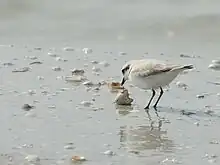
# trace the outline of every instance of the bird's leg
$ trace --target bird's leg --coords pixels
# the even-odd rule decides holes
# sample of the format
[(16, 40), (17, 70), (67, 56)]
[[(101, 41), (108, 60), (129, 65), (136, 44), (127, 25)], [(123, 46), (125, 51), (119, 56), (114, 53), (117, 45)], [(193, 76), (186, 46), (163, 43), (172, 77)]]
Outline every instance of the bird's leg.
[(162, 96), (164, 92), (161, 86), (160, 88), (160, 94), (154, 106), (152, 106), (156, 109), (158, 103)]
[(152, 96), (149, 101), (148, 104), (144, 109), (149, 109), (149, 107), (156, 93), (154, 89), (152, 89)]

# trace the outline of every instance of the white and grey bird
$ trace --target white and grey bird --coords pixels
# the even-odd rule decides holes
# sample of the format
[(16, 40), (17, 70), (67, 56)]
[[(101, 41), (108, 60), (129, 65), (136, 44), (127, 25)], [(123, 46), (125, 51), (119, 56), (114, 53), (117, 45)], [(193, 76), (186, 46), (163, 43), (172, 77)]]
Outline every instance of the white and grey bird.
[(162, 88), (169, 85), (179, 74), (181, 71), (189, 69), (193, 69), (193, 65), (189, 64), (190, 65), (184, 65), (172, 64), (165, 61), (162, 61), (154, 59), (142, 59), (140, 60), (132, 60), (126, 63), (122, 68), (122, 69), (123, 78), (121, 82), (122, 87), (126, 81), (130, 81), (133, 85), (145, 90), (147, 90), (151, 89), (152, 91), (152, 96), (149, 101), (145, 109), (149, 109), (149, 107), (156, 93), (155, 91), (156, 89), (160, 89), (160, 94), (156, 102), (153, 107), (156, 109), (157, 105), (163, 94), (163, 90)]

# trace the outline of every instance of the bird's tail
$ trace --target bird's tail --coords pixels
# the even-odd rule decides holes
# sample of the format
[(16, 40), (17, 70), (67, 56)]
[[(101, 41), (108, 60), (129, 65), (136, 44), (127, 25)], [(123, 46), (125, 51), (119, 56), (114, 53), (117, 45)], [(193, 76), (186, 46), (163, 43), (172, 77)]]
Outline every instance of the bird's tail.
[(192, 64), (188, 64), (190, 65), (185, 65), (177, 67), (176, 66), (173, 70), (172, 68), (172, 71), (181, 71), (189, 69), (193, 69), (194, 68)]
[(183, 68), (184, 69), (193, 69), (194, 68), (192, 64), (188, 65), (184, 65)]

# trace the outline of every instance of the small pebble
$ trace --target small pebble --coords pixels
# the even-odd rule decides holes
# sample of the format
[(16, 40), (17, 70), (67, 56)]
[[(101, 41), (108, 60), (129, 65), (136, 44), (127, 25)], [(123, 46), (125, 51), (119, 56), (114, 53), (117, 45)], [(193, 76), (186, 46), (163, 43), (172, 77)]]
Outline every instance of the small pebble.
[(79, 162), (86, 161), (86, 158), (82, 156), (72, 156), (71, 160), (73, 161), (71, 162)]
[(81, 82), (87, 80), (85, 76), (78, 75), (74, 75), (72, 76), (67, 76), (65, 77), (65, 81), (70, 82)]
[(182, 110), (180, 111), (182, 115), (190, 116), (191, 115), (195, 115), (197, 113), (193, 112), (188, 112), (184, 110)]
[(56, 59), (56, 61), (60, 61), (64, 62), (69, 61), (60, 57), (56, 57), (55, 61)]
[(40, 158), (36, 155), (29, 155), (25, 157), (25, 161), (26, 160), (31, 163), (38, 164), (36, 163), (40, 163)]
[(52, 52), (48, 52), (48, 55), (52, 57), (58, 57), (58, 55), (57, 54)]
[(48, 108), (51, 109), (55, 109), (57, 107), (54, 105), (49, 105)]
[(104, 155), (107, 155), (112, 156), (116, 154), (112, 151), (110, 150), (109, 150), (108, 150), (104, 152)]
[(37, 61), (29, 63), (29, 65), (38, 64), (43, 64), (43, 62)]
[(90, 81), (86, 81), (82, 84), (84, 85), (87, 86), (91, 86), (90, 87), (94, 85), (94, 83)]
[(27, 59), (36, 60), (38, 58), (35, 56), (26, 56), (23, 58)]
[(86, 72), (82, 69), (77, 69), (75, 68), (71, 70), (72, 75), (82, 75)]
[(138, 155), (139, 153), (140, 155), (140, 151), (132, 151), (134, 150), (128, 152)]
[(22, 109), (26, 110), (24, 111), (29, 111), (31, 109), (35, 107), (28, 104), (24, 104), (22, 107)]
[(66, 145), (65, 144), (64, 149), (71, 150), (75, 148), (73, 145), (73, 143), (70, 143)]
[(220, 59), (216, 60), (212, 60), (212, 63), (216, 64), (220, 64)]
[(126, 55), (128, 53), (124, 52), (119, 52), (119, 55)]
[(74, 51), (75, 49), (71, 47), (66, 47), (62, 49), (65, 51)]
[(2, 64), (5, 66), (13, 66), (14, 64), (10, 62), (6, 62)]
[(28, 94), (31, 95), (32, 95), (36, 94), (36, 90), (28, 90)]
[(198, 99), (202, 99), (206, 97), (203, 95), (198, 95), (196, 96)]
[(105, 66), (103, 67), (108, 67), (110, 64), (108, 62), (104, 61), (103, 61), (98, 64)]
[(185, 58), (194, 58), (194, 56), (184, 54), (180, 54), (180, 57)]
[(98, 92), (100, 89), (100, 87), (97, 87), (93, 88), (93, 91)]
[(209, 159), (208, 162), (212, 164), (212, 163), (216, 163), (216, 159)]
[(37, 76), (37, 79), (40, 80), (44, 80), (44, 77), (42, 76)]
[(65, 78), (62, 76), (58, 76), (57, 75), (56, 80), (63, 80)]
[(184, 83), (179, 81), (177, 82), (176, 83), (177, 87), (186, 89), (188, 86)]
[(199, 122), (197, 122), (193, 123), (197, 126), (199, 126)]
[(26, 72), (30, 70), (30, 68), (28, 67), (25, 67), (21, 68), (17, 68), (12, 71), (13, 72)]
[(105, 51), (104, 53), (107, 54), (112, 54), (112, 52)]
[(220, 64), (216, 63), (212, 63), (214, 64), (211, 64), (207, 67), (210, 69), (215, 70), (217, 70), (215, 71), (220, 70)]
[(63, 69), (61, 67), (57, 66), (56, 67), (52, 67), (52, 70), (57, 71), (61, 71)]
[(42, 50), (42, 48), (40, 47), (35, 47), (34, 50)]
[(93, 103), (94, 102), (88, 101), (82, 101), (80, 104), (86, 107), (90, 107)]
[(98, 87), (98, 89), (101, 85), (101, 83), (100, 82), (96, 83), (94, 83), (90, 81), (86, 81), (82, 84), (88, 87)]
[(65, 91), (69, 90), (69, 88), (60, 88), (60, 91)]
[(83, 48), (82, 50), (85, 54), (89, 54), (93, 52), (94, 51), (90, 48)]
[(96, 75), (94, 76), (99, 76), (101, 74), (97, 72), (94, 72), (93, 70), (92, 74)]
[(106, 85), (108, 83), (104, 80), (100, 80), (99, 83), (102, 85)]
[(212, 115), (214, 112), (215, 111), (209, 110), (205, 110), (204, 113), (208, 115)]
[(91, 61), (92, 64), (98, 64), (100, 62), (96, 61)]
[(213, 140), (209, 143), (212, 144), (219, 144), (219, 141), (215, 140)]
[(102, 70), (101, 69), (94, 66), (92, 68), (93, 73), (94, 72), (101, 72)]
[(86, 64), (83, 64), (84, 67), (88, 67), (90, 65)]

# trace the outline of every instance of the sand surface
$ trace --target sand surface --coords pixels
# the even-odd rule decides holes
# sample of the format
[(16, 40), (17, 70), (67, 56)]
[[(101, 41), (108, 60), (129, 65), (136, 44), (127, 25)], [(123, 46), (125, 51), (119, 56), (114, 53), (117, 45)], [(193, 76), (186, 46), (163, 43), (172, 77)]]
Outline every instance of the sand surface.
[[(39, 165), (60, 165), (75, 164), (69, 160), (75, 155), (84, 156), (87, 160), (81, 164), (94, 165), (132, 165), (159, 164), (168, 165), (172, 164), (195, 165), (219, 164), (220, 152), (219, 148), (220, 138), (219, 128), (220, 124), (220, 85), (209, 82), (220, 83), (220, 72), (207, 68), (213, 59), (220, 59), (220, 18), (219, 1), (194, 0), (181, 2), (166, 0), (145, 1), (105, 0), (82, 1), (70, 0), (61, 1), (57, 0), (37, 1), (19, 0), (2, 0), (0, 4), (0, 100), (1, 104), (0, 127), (1, 132), (0, 149), (0, 165), (26, 165), (31, 164), (30, 160)], [(157, 113), (151, 108), (148, 115), (143, 109), (151, 95), (150, 91), (145, 92), (128, 84), (125, 85), (134, 101), (130, 107), (116, 106), (113, 102), (116, 94), (109, 91), (107, 85), (95, 86), (89, 88), (82, 83), (65, 82), (65, 76), (71, 76), (71, 68), (83, 69), (88, 80), (94, 83), (121, 80), (121, 67), (128, 59), (155, 58), (181, 64), (193, 64), (196, 69), (186, 74), (183, 74), (176, 78), (161, 100)], [(26, 110), (21, 108), (25, 104), (36, 106), (32, 109)], [(12, 72), (23, 67), (29, 67), (26, 72)], [(186, 83), (187, 89), (177, 86), (177, 82)], [(81, 50), (85, 48), (91, 48), (92, 52), (86, 54)], [(185, 115), (190, 112), (196, 113), (191, 115)], [(66, 47), (75, 49), (67, 51)], [(184, 110), (184, 114), (180, 113)]]

